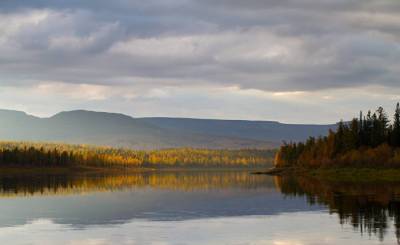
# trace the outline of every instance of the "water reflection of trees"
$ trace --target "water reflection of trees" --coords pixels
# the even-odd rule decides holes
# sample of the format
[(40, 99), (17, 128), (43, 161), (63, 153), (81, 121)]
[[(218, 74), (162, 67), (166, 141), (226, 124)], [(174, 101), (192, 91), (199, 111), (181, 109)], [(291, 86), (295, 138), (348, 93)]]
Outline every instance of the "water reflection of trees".
[(400, 183), (384, 182), (362, 182), (364, 183), (332, 182), (322, 181), (314, 178), (300, 177), (296, 178), (288, 177), (276, 177), (275, 182), (282, 193), (288, 196), (305, 196), (310, 204), (320, 204), (327, 205), (331, 213), (337, 213), (341, 224), (350, 224), (362, 234), (366, 233), (370, 235), (375, 234), (382, 242), (387, 233), (390, 223), (393, 222), (398, 243), (400, 244)]
[(199, 172), (195, 171), (191, 172), (185, 172), (151, 172), (120, 174), (86, 174), (72, 175), (68, 174), (18, 175), (0, 175), (0, 197), (15, 196), (46, 195), (55, 195), (74, 194), (92, 192), (112, 191), (136, 188), (151, 188), (181, 190), (183, 191), (202, 190), (236, 188), (255, 189), (262, 188), (273, 188), (274, 184), (272, 179), (261, 176), (251, 175), (247, 172), (243, 171), (233, 172)]

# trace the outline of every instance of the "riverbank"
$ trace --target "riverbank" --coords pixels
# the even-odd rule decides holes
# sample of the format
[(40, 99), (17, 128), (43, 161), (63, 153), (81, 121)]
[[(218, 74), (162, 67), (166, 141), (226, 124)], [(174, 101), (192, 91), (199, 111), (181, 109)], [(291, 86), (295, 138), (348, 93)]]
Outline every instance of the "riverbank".
[(81, 166), (61, 167), (43, 167), (21, 166), (6, 166), (4, 167), (0, 167), (0, 174), (12, 175), (16, 174), (20, 175), (21, 174), (30, 174), (28, 175), (35, 174), (78, 174), (97, 173), (106, 172), (111, 174), (115, 173), (138, 172), (153, 171), (156, 169), (146, 168), (113, 168)]
[(26, 174), (30, 175), (43, 174), (87, 174), (96, 173), (117, 174), (121, 174), (147, 172), (213, 172), (225, 172), (229, 171), (258, 172), (262, 172), (262, 168), (217, 168), (213, 167), (205, 168), (194, 167), (192, 168), (188, 167), (176, 168), (147, 168), (143, 167), (139, 168), (135, 167), (103, 167), (81, 166), (59, 167), (43, 167), (21, 166), (2, 166), (0, 169), (0, 174), (7, 175), (21, 175)]
[(391, 181), (400, 182), (400, 169), (396, 168), (358, 168), (344, 167), (342, 168), (320, 168), (316, 169), (298, 168), (274, 168), (264, 171), (257, 172), (253, 172), (253, 174), (261, 174), (279, 176), (287, 176), (291, 175), (300, 176), (307, 176), (325, 180), (330, 181), (337, 181), (360, 182), (383, 181)]

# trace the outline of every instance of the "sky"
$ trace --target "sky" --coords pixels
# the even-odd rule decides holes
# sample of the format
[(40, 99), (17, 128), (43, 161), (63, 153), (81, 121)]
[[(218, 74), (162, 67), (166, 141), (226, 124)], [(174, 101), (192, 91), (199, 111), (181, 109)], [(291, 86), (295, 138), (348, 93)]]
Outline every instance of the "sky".
[(60, 111), (82, 109), (125, 113), (135, 117), (156, 116), (259, 120), (271, 120), (292, 123), (331, 123), (357, 116), (359, 111), (384, 106), (390, 116), (400, 95), (400, 1), (394, 0), (151, 0), (142, 1), (124, 0), (99, 0), (93, 1), (71, 0), (0, 0), (0, 108), (21, 110), (33, 115), (48, 117)]

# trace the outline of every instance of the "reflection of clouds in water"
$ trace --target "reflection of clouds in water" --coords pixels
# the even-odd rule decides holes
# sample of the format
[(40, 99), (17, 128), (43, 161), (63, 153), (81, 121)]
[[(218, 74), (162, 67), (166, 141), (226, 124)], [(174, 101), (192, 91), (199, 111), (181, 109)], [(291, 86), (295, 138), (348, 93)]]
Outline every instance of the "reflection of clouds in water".
[[(303, 245), (304, 243), (298, 241), (288, 240), (279, 240), (277, 241), (273, 241), (273, 245)], [(262, 244), (264, 243), (260, 243), (258, 244)]]
[[(33, 244), (50, 244), (71, 245), (92, 244), (96, 245), (111, 244), (196, 244), (219, 244), (280, 245), (352, 244), (379, 243), (378, 239), (374, 237), (362, 236), (350, 228), (342, 227), (337, 224), (338, 220), (324, 212), (299, 212), (294, 214), (286, 213), (274, 216), (251, 216), (223, 218), (215, 218), (179, 221), (153, 221), (141, 219), (134, 219), (127, 223), (119, 225), (97, 225), (89, 226), (84, 229), (75, 229), (68, 225), (57, 224), (55, 220), (45, 219), (35, 220), (20, 226), (0, 228), (0, 244), (23, 244), (29, 241)], [(389, 244), (396, 242), (394, 237), (384, 240)]]
[(68, 243), (68, 245), (105, 245), (110, 244), (109, 242), (103, 239), (86, 239), (82, 240), (74, 240)]
[[(26, 240), (34, 244), (168, 244), (232, 244), (277, 245), (362, 244), (366, 241), (379, 243), (380, 236), (360, 236), (359, 231), (350, 225), (339, 226), (340, 221), (346, 220), (354, 214), (373, 218), (378, 216), (369, 216), (370, 211), (388, 209), (395, 211), (397, 207), (390, 197), (398, 191), (398, 186), (390, 182), (388, 186), (383, 184), (365, 183), (357, 185), (331, 185), (298, 179), (273, 178), (268, 176), (253, 176), (243, 172), (233, 173), (196, 173), (185, 173), (140, 174), (127, 176), (105, 176), (97, 178), (49, 178), (37, 179), (34, 187), (30, 178), (13, 179), (15, 183), (3, 181), (3, 190), (11, 186), (25, 193), (33, 191), (32, 195), (0, 199), (0, 244), (26, 244)], [(384, 242), (390, 244), (395, 243), (395, 222), (391, 219), (384, 223)], [(322, 205), (310, 206), (317, 198), (332, 210), (346, 215), (330, 215)], [(39, 193), (43, 186), (49, 189), (46, 195)], [(337, 194), (347, 192), (361, 194), (358, 196)], [(84, 195), (76, 195), (77, 190), (88, 192)], [(371, 207), (367, 209), (360, 213), (360, 207)], [(382, 223), (371, 222), (380, 226)]]
[(43, 178), (15, 177), (2, 180), (0, 190), (4, 190), (0, 203), (0, 227), (17, 226), (25, 224), (29, 221), (44, 218), (55, 220), (59, 224), (69, 224), (75, 228), (84, 228), (91, 225), (123, 224), (133, 219), (142, 219), (170, 221), (217, 217), (233, 217), (253, 215), (276, 215), (283, 212), (292, 212), (316, 210), (321, 210), (322, 207), (310, 207), (304, 198), (286, 200), (275, 188), (274, 179), (269, 176), (250, 175), (246, 172), (196, 172), (189, 172), (145, 173), (119, 176), (43, 176)]

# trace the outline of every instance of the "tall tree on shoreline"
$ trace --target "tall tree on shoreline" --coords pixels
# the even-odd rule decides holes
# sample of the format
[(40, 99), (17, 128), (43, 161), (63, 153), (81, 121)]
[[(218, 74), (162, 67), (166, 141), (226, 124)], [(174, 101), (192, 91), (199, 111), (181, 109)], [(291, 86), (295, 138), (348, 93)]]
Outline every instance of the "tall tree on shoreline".
[(391, 140), (393, 146), (400, 147), (400, 104), (398, 103), (397, 103), (395, 112), (394, 117), (393, 127), (392, 131)]

